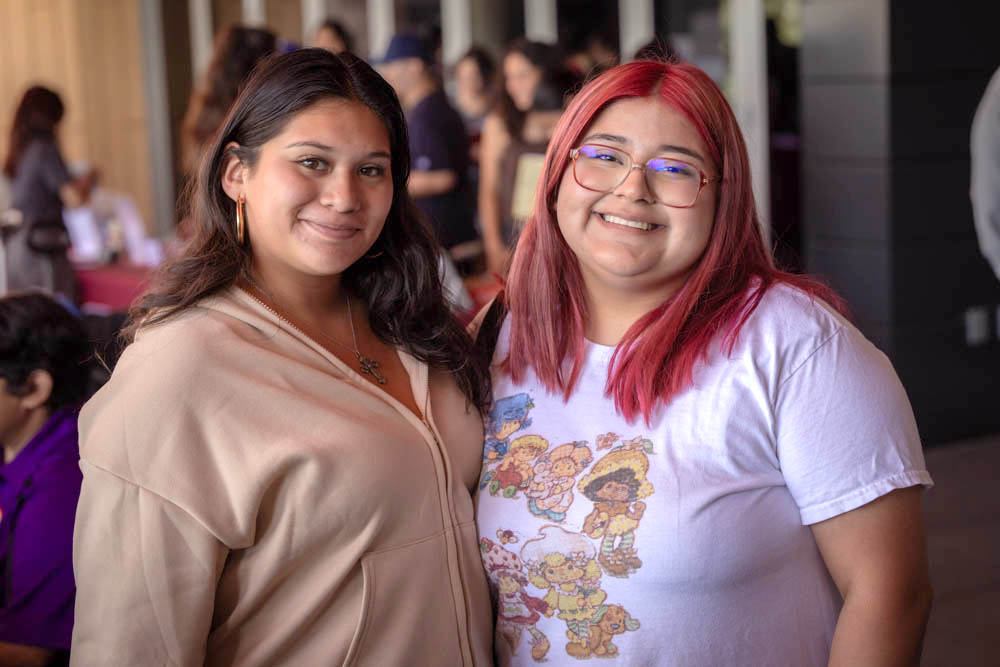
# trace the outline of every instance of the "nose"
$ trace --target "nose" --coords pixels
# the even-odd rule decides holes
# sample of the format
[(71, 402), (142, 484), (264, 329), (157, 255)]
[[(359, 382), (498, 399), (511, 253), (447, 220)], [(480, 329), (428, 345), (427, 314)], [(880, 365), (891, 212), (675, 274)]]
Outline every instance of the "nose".
[(646, 170), (644, 164), (633, 164), (625, 178), (613, 192), (618, 196), (624, 197), (632, 201), (638, 201), (652, 203), (656, 201), (648, 185), (646, 177)]
[(334, 169), (324, 182), (324, 186), (320, 194), (320, 203), (325, 206), (339, 213), (349, 213), (359, 209), (362, 201), (360, 186), (357, 175), (350, 170)]

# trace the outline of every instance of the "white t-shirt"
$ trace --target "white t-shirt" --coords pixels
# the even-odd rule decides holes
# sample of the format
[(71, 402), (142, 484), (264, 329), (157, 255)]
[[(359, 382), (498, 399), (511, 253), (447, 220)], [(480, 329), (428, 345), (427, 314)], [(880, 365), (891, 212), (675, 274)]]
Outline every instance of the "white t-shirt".
[[(520, 385), (494, 369), (495, 408), (490, 416), (478, 505), (480, 544), (498, 612), (496, 648), (499, 664), (577, 664), (580, 659), (611, 658), (624, 665), (825, 665), (842, 601), (819, 553), (808, 525), (847, 512), (898, 488), (930, 483), (909, 401), (887, 358), (827, 305), (783, 284), (770, 289), (743, 328), (730, 357), (717, 345), (694, 372), (694, 384), (654, 413), (651, 423), (624, 421), (604, 393), (612, 347), (588, 343), (580, 383), (569, 401), (546, 391), (531, 371)], [(509, 343), (509, 320), (501, 329), (494, 360), (505, 359)]]

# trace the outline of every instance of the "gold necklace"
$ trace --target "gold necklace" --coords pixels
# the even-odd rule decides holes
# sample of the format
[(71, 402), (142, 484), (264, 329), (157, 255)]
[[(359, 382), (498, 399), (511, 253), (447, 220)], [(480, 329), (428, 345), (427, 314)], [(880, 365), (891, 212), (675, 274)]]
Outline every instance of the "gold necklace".
[[(357, 359), (362, 374), (371, 375), (379, 385), (387, 384), (387, 379), (379, 369), (379, 362), (361, 353), (357, 343), (355, 327), (353, 323), (352, 307), (349, 293), (346, 297), (349, 319), (352, 336), (353, 348), (343, 343), (318, 328), (317, 330), (320, 335), (344, 349), (353, 353)], [(302, 333), (308, 335), (288, 317), (284, 315), (275, 308), (248, 291), (251, 297), (284, 322)], [(273, 297), (251, 278), (247, 277), (249, 283), (262, 294), (266, 296), (273, 302)]]

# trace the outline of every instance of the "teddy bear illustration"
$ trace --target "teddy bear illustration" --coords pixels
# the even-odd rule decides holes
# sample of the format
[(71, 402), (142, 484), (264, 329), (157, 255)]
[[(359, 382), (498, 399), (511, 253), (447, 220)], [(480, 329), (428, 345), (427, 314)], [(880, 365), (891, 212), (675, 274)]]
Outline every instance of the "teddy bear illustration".
[(533, 468), (532, 480), (525, 492), (529, 499), (528, 504), (529, 509), (533, 514), (545, 517), (553, 521), (563, 521), (574, 497), (573, 490), (576, 476), (586, 468), (592, 460), (592, 453), (584, 441), (562, 444), (538, 458)]
[(598, 560), (606, 573), (617, 577), (626, 577), (642, 566), (635, 547), (635, 533), (647, 505), (641, 499), (653, 494), (653, 486), (646, 478), (650, 462), (641, 447), (624, 446), (613, 449), (596, 463), (588, 473), (580, 479), (577, 488), (583, 495), (594, 502), (594, 509), (584, 520), (583, 533), (594, 539), (601, 539), (600, 553)]
[(484, 480), (491, 495), (496, 495), (501, 492), (504, 497), (511, 498), (516, 497), (518, 491), (527, 488), (533, 476), (532, 461), (548, 449), (549, 443), (542, 437), (535, 435), (526, 435), (511, 441), (508, 452), (494, 470), (485, 473)]
[(511, 653), (516, 654), (525, 630), (530, 635), (531, 657), (536, 661), (541, 661), (546, 655), (550, 647), (549, 639), (535, 626), (542, 614), (551, 615), (548, 604), (539, 598), (529, 595), (525, 589), (529, 581), (523, 570), (523, 564), (518, 555), (487, 538), (481, 538), (480, 545), (484, 565), (491, 583), (496, 588), (498, 612), (497, 619), (498, 632), (511, 648)]

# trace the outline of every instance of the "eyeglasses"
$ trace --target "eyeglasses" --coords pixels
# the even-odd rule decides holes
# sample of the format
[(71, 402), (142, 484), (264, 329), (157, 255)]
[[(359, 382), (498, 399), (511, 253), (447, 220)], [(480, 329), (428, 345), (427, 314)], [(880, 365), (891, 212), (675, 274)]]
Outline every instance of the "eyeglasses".
[(597, 144), (585, 144), (570, 151), (570, 156), (573, 161), (573, 172), (576, 182), (583, 188), (598, 192), (612, 192), (625, 182), (632, 169), (644, 169), (646, 184), (658, 203), (675, 208), (689, 208), (694, 206), (704, 186), (709, 183), (721, 180), (717, 177), (709, 178), (697, 167), (686, 162), (662, 157), (651, 159), (643, 165), (636, 165), (629, 154), (613, 147)]

